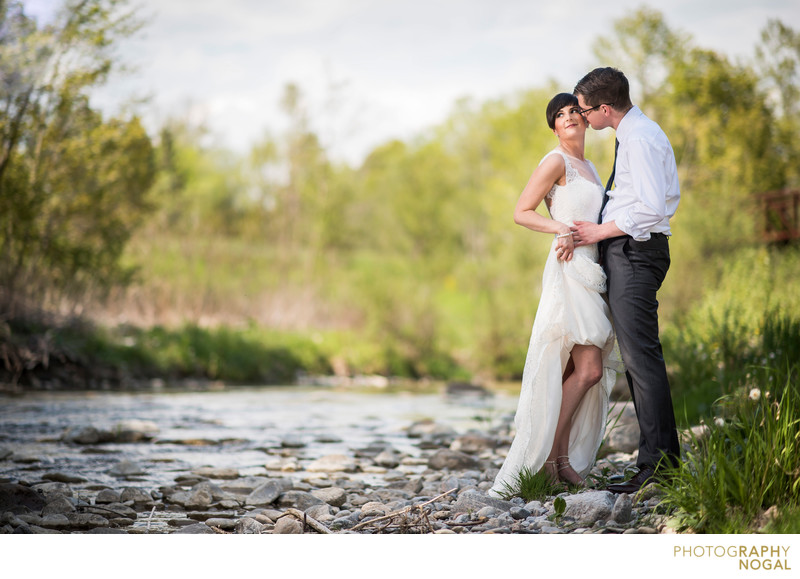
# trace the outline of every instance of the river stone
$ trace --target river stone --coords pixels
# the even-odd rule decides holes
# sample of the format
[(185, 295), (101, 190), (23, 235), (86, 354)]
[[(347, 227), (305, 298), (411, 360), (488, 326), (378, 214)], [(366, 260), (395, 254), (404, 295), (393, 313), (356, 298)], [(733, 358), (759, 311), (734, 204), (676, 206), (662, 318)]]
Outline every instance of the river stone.
[(380, 502), (376, 501), (371, 501), (364, 504), (361, 508), (362, 515), (365, 517), (379, 517), (387, 514), (392, 510), (387, 506)]
[(264, 525), (258, 521), (251, 517), (243, 517), (237, 521), (234, 527), (235, 534), (261, 534), (264, 530)]
[(0, 483), (0, 512), (4, 512), (9, 511), (18, 514), (26, 513), (31, 511), (40, 512), (46, 503), (45, 499), (41, 494), (30, 488), (22, 485), (11, 483)]
[(116, 491), (112, 489), (104, 489), (99, 492), (95, 498), (95, 504), (107, 504), (112, 503), (121, 502), (121, 495)]
[(168, 520), (168, 525), (172, 527), (184, 527), (192, 525), (196, 523), (196, 520), (188, 518), (180, 518), (182, 519), (173, 518)]
[(621, 524), (629, 523), (632, 519), (632, 500), (629, 494), (621, 494), (617, 496), (611, 514), (611, 520)]
[(449, 491), (458, 491), (461, 487), (458, 477), (452, 476), (443, 480), (440, 486), (439, 490), (443, 493)]
[(81, 529), (88, 529), (98, 527), (109, 527), (109, 521), (103, 516), (91, 513), (69, 513), (65, 515), (68, 519), (71, 527)]
[(424, 436), (454, 436), (457, 432), (451, 427), (439, 424), (430, 419), (425, 419), (415, 422), (410, 425), (407, 430), (407, 436), (410, 438), (420, 438)]
[(274, 534), (303, 534), (303, 524), (292, 516), (285, 516), (278, 519), (275, 524), (273, 531)]
[(263, 476), (249, 476), (231, 480), (227, 480), (219, 485), (222, 490), (237, 495), (248, 495), (256, 489), (271, 480), (283, 480), (288, 481), (289, 487), (291, 487), (291, 481), (288, 479), (273, 479)]
[(333, 519), (334, 512), (331, 506), (326, 503), (317, 505), (313, 505), (303, 512), (310, 517), (321, 522), (327, 522)]
[(299, 510), (304, 511), (310, 507), (317, 504), (323, 504), (324, 501), (307, 492), (303, 491), (291, 490), (281, 494), (278, 499), (278, 508), (296, 508)]
[(55, 529), (50, 529), (40, 526), (30, 526), (29, 529), (30, 533), (35, 534), (62, 534), (62, 531)]
[(400, 454), (393, 450), (384, 450), (375, 456), (374, 460), (377, 465), (382, 466), (388, 468), (393, 468), (397, 467), (400, 463), (401, 459)]
[(502, 511), (509, 511), (513, 505), (509, 502), (491, 497), (481, 492), (473, 490), (466, 490), (460, 494), (455, 502), (451, 507), (451, 513), (469, 513), (476, 512), (487, 506), (493, 507)]
[(386, 502), (400, 500), (406, 500), (412, 498), (412, 494), (404, 490), (396, 489), (379, 488), (372, 491), (368, 496), (373, 500), (379, 500), (382, 502)]
[(49, 529), (64, 529), (70, 527), (70, 521), (65, 514), (51, 514), (42, 517), (40, 524), (41, 527)]
[(111, 434), (107, 431), (101, 430), (93, 426), (74, 426), (66, 429), (62, 434), (61, 439), (66, 442), (89, 445), (104, 442), (110, 442), (112, 438)]
[(50, 472), (42, 474), (42, 479), (56, 482), (73, 483), (79, 483), (86, 482), (89, 480), (82, 476), (73, 473), (55, 472)]
[(492, 450), (496, 445), (495, 439), (481, 435), (475, 434), (468, 434), (457, 437), (451, 444), (450, 450), (461, 452), (468, 454), (478, 454), (483, 451), (488, 450)]
[(310, 463), (305, 469), (309, 472), (355, 472), (357, 469), (357, 465), (354, 459), (341, 454), (333, 454), (324, 456)]
[(330, 487), (328, 488), (311, 490), (311, 494), (315, 497), (334, 507), (340, 507), (345, 504), (347, 497), (346, 491), (344, 489), (336, 487)]
[(539, 501), (534, 500), (524, 505), (524, 508), (531, 512), (531, 516), (538, 516), (545, 515), (549, 510)]
[(213, 502), (232, 501), (236, 501), (238, 506), (238, 501), (240, 497), (238, 497), (232, 493), (226, 491), (216, 484), (206, 481), (196, 484), (193, 488), (194, 491), (205, 490), (210, 493)]
[(627, 424), (616, 426), (607, 433), (603, 448), (606, 455), (615, 452), (631, 453), (639, 448), (640, 436), (640, 429), (638, 424)]
[[(481, 518), (495, 518), (499, 515), (501, 511), (494, 507), (486, 506), (477, 511), (477, 516)], [(467, 517), (470, 515), (462, 515)], [(517, 507), (511, 507), (514, 508), (519, 508)]]
[(172, 533), (174, 534), (215, 534), (214, 530), (204, 523), (192, 523), (177, 530)]
[(132, 502), (135, 507), (151, 507), (156, 504), (151, 495), (142, 489), (134, 487), (125, 487), (122, 491), (117, 502)]
[(289, 488), (291, 488), (291, 482), (281, 479), (274, 479), (262, 484), (251, 492), (246, 499), (245, 504), (252, 506), (265, 506), (271, 504), (283, 493)]
[(603, 447), (605, 454), (616, 452), (632, 453), (639, 448), (640, 436), (640, 431), (634, 407), (632, 401), (618, 406), (609, 411), (609, 422), (610, 426), (607, 432)]
[(462, 470), (470, 468), (474, 468), (479, 465), (474, 458), (464, 453), (446, 449), (440, 449), (431, 456), (428, 462), (429, 469), (440, 470), (446, 469), (453, 470)]
[(238, 469), (228, 468), (200, 467), (192, 470), (192, 474), (193, 474), (211, 479), (235, 479), (239, 478), (239, 473)]
[(167, 494), (165, 492), (165, 501), (179, 505), (185, 507), (187, 502), (190, 501), (193, 493), (189, 491), (178, 491), (176, 492), (171, 492)]
[(127, 460), (122, 460), (107, 472), (112, 476), (125, 478), (124, 477), (146, 474), (143, 468), (138, 462)]
[(565, 516), (575, 519), (578, 526), (591, 526), (597, 521), (606, 521), (610, 516), (615, 503), (615, 495), (607, 491), (589, 491), (579, 494), (566, 496), (564, 499), (566, 503)]
[(48, 483), (43, 483), (35, 485), (32, 488), (43, 495), (46, 501), (49, 501), (58, 496), (73, 497), (73, 492), (70, 486), (62, 482), (50, 482)]
[(128, 419), (118, 422), (115, 426), (112, 432), (115, 442), (137, 442), (154, 438), (159, 432), (159, 428), (154, 422), (150, 421), (135, 419)]
[[(35, 514), (29, 513), (19, 514), (19, 515), (15, 517), (29, 525), (40, 525), (41, 521), (41, 516)], [(14, 516), (13, 513), (6, 513), (4, 514)]]
[(188, 474), (182, 474), (175, 477), (175, 482), (179, 484), (192, 486), (200, 482), (207, 481), (208, 477), (196, 474), (190, 473)]
[(193, 491), (185, 502), (184, 507), (188, 509), (194, 509), (201, 510), (210, 506), (212, 502), (212, 498), (211, 494), (207, 488), (201, 488), (198, 490)]
[(65, 514), (77, 511), (75, 505), (67, 498), (63, 496), (57, 496), (50, 500), (42, 510), (42, 515), (59, 514)]
[(287, 448), (302, 448), (306, 446), (306, 442), (300, 437), (295, 435), (287, 435), (282, 439), (280, 443), (282, 447)]
[(87, 507), (87, 511), (96, 513), (109, 518), (126, 518), (135, 520), (137, 517), (136, 511), (129, 506), (122, 503), (111, 503), (101, 508), (97, 508), (91, 506)]
[(531, 512), (523, 507), (519, 507), (515, 506), (510, 509), (510, 515), (513, 519), (518, 520), (523, 520), (530, 516), (531, 516)]
[(238, 521), (234, 519), (222, 518), (217, 517), (215, 518), (209, 518), (205, 520), (205, 524), (210, 527), (216, 527), (222, 530), (227, 531), (234, 531), (236, 527)]

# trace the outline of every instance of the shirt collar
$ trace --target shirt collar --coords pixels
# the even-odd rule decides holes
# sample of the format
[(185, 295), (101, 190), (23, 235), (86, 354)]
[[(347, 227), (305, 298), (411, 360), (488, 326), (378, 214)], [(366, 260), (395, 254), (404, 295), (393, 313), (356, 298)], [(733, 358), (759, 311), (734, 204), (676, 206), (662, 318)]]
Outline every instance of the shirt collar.
[(636, 122), (643, 114), (639, 107), (634, 105), (624, 116), (617, 127), (616, 136), (620, 142), (624, 140), (633, 129)]

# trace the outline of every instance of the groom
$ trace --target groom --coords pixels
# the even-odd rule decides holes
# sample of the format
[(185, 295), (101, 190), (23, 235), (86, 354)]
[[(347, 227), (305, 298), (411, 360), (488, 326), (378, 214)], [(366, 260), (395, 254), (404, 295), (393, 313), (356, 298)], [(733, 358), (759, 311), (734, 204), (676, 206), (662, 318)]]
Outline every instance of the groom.
[(572, 229), (576, 246), (598, 243), (607, 279), (609, 304), (641, 433), (636, 475), (626, 483), (609, 485), (608, 490), (618, 493), (634, 493), (652, 480), (660, 466), (677, 464), (680, 452), (669, 384), (659, 336), (657, 293), (670, 265), (669, 238), (671, 234), (669, 221), (677, 209), (680, 195), (675, 158), (670, 142), (660, 127), (630, 102), (628, 81), (623, 73), (613, 68), (597, 68), (580, 80), (574, 90), (585, 118), (594, 130), (612, 127), (616, 132), (614, 169), (608, 184), (599, 223), (577, 222)]

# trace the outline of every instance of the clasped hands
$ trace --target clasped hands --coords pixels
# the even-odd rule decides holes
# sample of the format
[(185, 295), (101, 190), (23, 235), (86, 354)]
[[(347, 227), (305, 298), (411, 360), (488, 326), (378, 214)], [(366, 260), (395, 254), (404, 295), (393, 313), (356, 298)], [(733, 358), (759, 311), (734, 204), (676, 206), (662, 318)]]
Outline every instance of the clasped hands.
[(601, 238), (598, 231), (599, 227), (596, 223), (584, 221), (575, 221), (568, 231), (556, 235), (557, 244), (555, 250), (557, 258), (561, 261), (570, 261), (574, 255), (574, 248), (589, 245), (599, 242)]

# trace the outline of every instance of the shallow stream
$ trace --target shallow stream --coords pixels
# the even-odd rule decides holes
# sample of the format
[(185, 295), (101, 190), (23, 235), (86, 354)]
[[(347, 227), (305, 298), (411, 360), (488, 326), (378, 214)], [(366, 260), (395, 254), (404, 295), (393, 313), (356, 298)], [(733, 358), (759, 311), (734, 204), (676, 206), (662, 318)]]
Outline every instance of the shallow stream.
[[(471, 429), (486, 430), (514, 411), (517, 399), (514, 391), (497, 391), (485, 396), (447, 394), (444, 386), (373, 388), (341, 388), (298, 386), (276, 387), (220, 387), (196, 391), (158, 389), (125, 393), (95, 392), (34, 392), (17, 395), (0, 394), (0, 451), (5, 449), (6, 459), (0, 453), (0, 479), (8, 482), (40, 480), (44, 473), (59, 472), (73, 473), (100, 487), (138, 486), (149, 489), (174, 483), (176, 476), (205, 466), (236, 469), (241, 476), (267, 474), (266, 464), (284, 459), (305, 463), (330, 454), (353, 455), (356, 450), (376, 442), (388, 444), (411, 457), (420, 456), (419, 440), (407, 437), (407, 428), (417, 421), (428, 419), (462, 433)], [(110, 430), (121, 421), (135, 419), (154, 423), (159, 432), (150, 441), (85, 445), (64, 442), (61, 437), (67, 429), (91, 426)], [(140, 464), (143, 472), (123, 479), (108, 472), (124, 460)], [(380, 485), (380, 473), (357, 473), (359, 477)]]

